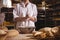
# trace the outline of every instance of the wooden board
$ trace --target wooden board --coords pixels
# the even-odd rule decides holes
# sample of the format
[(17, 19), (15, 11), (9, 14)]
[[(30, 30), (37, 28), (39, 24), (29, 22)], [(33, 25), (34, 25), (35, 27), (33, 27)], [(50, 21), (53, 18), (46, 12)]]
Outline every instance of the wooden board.
[[(42, 39), (38, 39), (33, 37), (32, 34), (19, 34), (18, 36), (14, 37), (6, 38), (6, 40), (57, 40), (58, 38), (51, 38), (53, 37)], [(59, 38), (59, 39), (60, 39), (60, 38)]]
[(6, 40), (37, 40), (33, 38), (32, 39), (32, 34), (19, 34), (19, 35), (15, 37), (12, 37), (8, 38), (7, 36)]

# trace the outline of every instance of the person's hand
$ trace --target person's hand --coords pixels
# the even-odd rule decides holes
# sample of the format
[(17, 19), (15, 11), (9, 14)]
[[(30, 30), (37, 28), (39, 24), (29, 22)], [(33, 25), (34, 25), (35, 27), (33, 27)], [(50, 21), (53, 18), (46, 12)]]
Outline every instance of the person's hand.
[(27, 14), (26, 16), (27, 20), (30, 20), (34, 22), (34, 21), (37, 19)]
[(30, 16), (27, 14), (26, 16), (26, 20), (30, 20)]
[(27, 13), (26, 18), (29, 18), (29, 15)]

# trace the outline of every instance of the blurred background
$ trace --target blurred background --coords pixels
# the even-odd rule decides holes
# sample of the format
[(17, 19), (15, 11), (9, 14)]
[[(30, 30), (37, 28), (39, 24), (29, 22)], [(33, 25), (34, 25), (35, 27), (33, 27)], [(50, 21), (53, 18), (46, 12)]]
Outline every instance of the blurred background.
[[(37, 18), (37, 22), (35, 23), (36, 27), (36, 30), (39, 30), (40, 28), (47, 27), (51, 27), (60, 26), (60, 0), (30, 0), (31, 2), (37, 5), (38, 14)], [(4, 27), (5, 26), (7, 26), (9, 28), (15, 28), (15, 23), (13, 19), (13, 13), (12, 15), (13, 9), (17, 6), (14, 6), (18, 3), (20, 3), (20, 0), (0, 0), (0, 13), (4, 13), (5, 15)]]

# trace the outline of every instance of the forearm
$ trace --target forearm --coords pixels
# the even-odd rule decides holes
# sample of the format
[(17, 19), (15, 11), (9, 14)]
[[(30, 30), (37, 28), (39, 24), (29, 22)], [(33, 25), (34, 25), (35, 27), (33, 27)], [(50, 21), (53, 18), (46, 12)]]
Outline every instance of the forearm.
[(24, 17), (19, 17), (15, 18), (15, 21), (24, 21), (28, 18)]
[(29, 21), (30, 20), (34, 22), (37, 20), (35, 17), (29, 17)]

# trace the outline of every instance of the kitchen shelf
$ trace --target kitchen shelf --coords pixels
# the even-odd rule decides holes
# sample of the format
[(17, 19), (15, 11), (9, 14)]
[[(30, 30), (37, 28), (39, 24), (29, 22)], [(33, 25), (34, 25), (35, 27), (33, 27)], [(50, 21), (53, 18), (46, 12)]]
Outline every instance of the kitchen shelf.
[[(38, 20), (36, 24), (36, 27), (37, 25), (38, 29), (44, 27), (49, 27), (60, 26), (60, 1), (57, 2), (52, 4), (49, 4), (44, 6), (49, 8), (44, 10), (42, 8), (41, 10), (41, 5), (40, 3), (40, 7), (38, 3), (38, 17), (37, 15)], [(43, 18), (42, 15), (45, 15)]]

